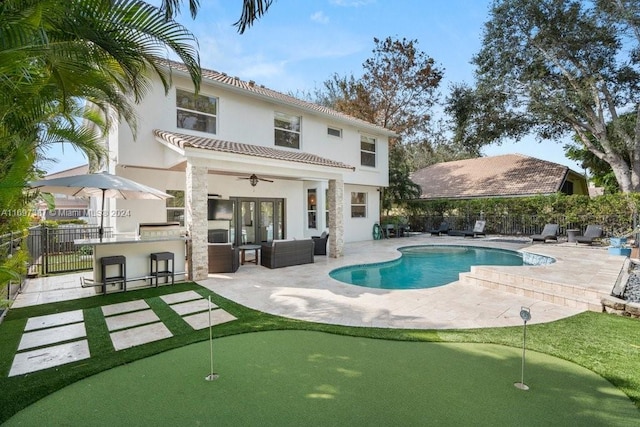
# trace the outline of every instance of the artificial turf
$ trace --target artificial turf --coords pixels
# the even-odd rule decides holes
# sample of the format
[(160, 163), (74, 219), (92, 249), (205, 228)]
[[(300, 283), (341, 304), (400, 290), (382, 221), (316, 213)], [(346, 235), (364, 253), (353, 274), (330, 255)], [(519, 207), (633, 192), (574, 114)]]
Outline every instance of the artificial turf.
[(518, 390), (512, 384), (520, 380), (521, 350), (490, 344), (465, 344), (405, 342), (341, 336), (311, 331), (271, 331), (214, 339), (214, 369), (220, 376), (215, 382), (204, 380), (210, 372), (210, 347), (207, 341), (173, 350), (95, 375), (73, 384), (30, 406), (9, 420), (5, 425), (217, 425), (305, 426), (324, 425), (577, 425), (603, 426), (630, 425), (638, 418), (638, 411), (626, 396), (601, 377), (574, 364), (536, 352), (528, 352), (524, 380), (530, 387), (529, 391)]
[[(159, 299), (162, 294), (194, 290), (204, 297), (211, 296), (214, 303), (235, 316), (238, 320), (215, 326), (213, 330), (215, 342), (227, 340), (235, 335), (260, 331), (291, 330), (328, 332), (332, 334), (388, 340), (388, 346), (405, 345), (404, 341), (478, 343), (494, 343), (512, 347), (509, 351), (518, 351), (522, 343), (522, 327), (464, 330), (427, 330), (350, 327), (313, 323), (283, 318), (253, 310), (225, 299), (191, 282), (162, 287), (10, 310), (0, 327), (0, 425), (22, 409), (68, 385), (115, 367), (129, 367), (145, 361), (152, 361), (174, 351), (201, 351), (199, 345), (208, 339), (208, 330), (194, 331)], [(529, 326), (528, 347), (578, 364), (600, 375), (629, 396), (636, 405), (640, 405), (640, 324), (638, 320), (589, 312), (555, 322)], [(89, 359), (17, 377), (7, 377), (16, 350), (27, 318), (78, 309), (83, 309), (91, 355)], [(113, 349), (100, 306), (138, 299), (144, 299), (173, 334), (171, 338), (119, 351)], [(453, 384), (463, 392), (462, 401), (481, 399), (484, 392), (482, 386), (468, 387), (466, 383)], [(402, 352), (395, 352), (384, 360), (372, 353), (372, 360), (394, 365)], [(379, 375), (377, 388), (368, 385), (363, 391), (367, 393), (380, 389), (390, 374)], [(433, 374), (448, 378), (449, 368), (444, 367)], [(163, 393), (161, 385), (151, 393), (156, 400)], [(153, 410), (151, 400), (138, 408)], [(71, 403), (84, 403), (84, 396), (78, 396)], [(447, 402), (455, 409), (460, 400)], [(511, 382), (517, 380), (511, 370), (509, 377)], [(414, 373), (413, 367), (406, 365), (407, 372)], [(634, 423), (640, 416), (640, 412), (636, 409)], [(591, 402), (594, 410), (598, 410), (599, 404)], [(290, 386), (296, 384), (297, 378), (292, 378)], [(470, 367), (478, 359), (472, 356)], [(119, 394), (116, 386), (110, 394)], [(253, 404), (245, 399), (244, 405)]]

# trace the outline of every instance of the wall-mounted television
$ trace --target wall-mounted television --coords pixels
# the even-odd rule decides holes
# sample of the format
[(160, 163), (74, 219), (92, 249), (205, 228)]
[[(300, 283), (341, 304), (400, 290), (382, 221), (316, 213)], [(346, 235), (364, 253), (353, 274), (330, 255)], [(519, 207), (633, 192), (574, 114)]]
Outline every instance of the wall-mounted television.
[(213, 199), (208, 199), (208, 220), (232, 220), (233, 216), (233, 201), (229, 200)]

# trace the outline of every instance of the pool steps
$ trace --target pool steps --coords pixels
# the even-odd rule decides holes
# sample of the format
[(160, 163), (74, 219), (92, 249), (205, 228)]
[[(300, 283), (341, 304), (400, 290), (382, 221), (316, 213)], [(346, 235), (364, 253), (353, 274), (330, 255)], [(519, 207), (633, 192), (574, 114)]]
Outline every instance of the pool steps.
[(560, 305), (586, 310), (602, 312), (601, 298), (611, 293), (593, 289), (587, 287), (574, 284), (565, 284), (533, 277), (529, 277), (513, 272), (506, 271), (498, 267), (476, 266), (471, 268), (471, 272), (460, 273), (460, 282), (510, 293)]

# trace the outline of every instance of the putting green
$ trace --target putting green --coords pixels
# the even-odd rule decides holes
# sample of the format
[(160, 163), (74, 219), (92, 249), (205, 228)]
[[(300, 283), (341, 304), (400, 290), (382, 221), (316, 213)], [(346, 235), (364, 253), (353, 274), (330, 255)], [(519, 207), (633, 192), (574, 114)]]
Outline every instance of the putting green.
[(204, 380), (210, 372), (209, 341), (174, 350), (107, 371), (76, 383), (45, 398), (12, 417), (5, 425), (141, 425), (287, 426), (292, 425), (515, 425), (637, 425), (639, 413), (628, 398), (604, 379), (574, 364), (535, 352), (527, 352), (524, 380), (531, 390), (523, 392), (512, 385), (521, 378), (521, 350), (489, 344), (456, 344), (401, 342), (347, 337), (308, 331), (276, 331), (245, 334), (217, 339), (213, 341), (214, 369), (220, 376), (215, 382)]

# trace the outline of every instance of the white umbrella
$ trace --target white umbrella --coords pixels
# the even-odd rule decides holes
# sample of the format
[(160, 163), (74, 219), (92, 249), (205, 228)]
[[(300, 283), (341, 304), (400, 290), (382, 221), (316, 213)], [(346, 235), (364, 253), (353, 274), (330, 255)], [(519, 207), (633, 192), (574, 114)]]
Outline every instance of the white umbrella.
[[(29, 187), (46, 193), (61, 194), (81, 197), (102, 196), (101, 211), (104, 211), (104, 199), (106, 198), (163, 200), (173, 196), (153, 188), (122, 177), (104, 172), (91, 174), (79, 175), (30, 182)], [(102, 240), (104, 232), (103, 225), (104, 215), (101, 215), (99, 235)]]

